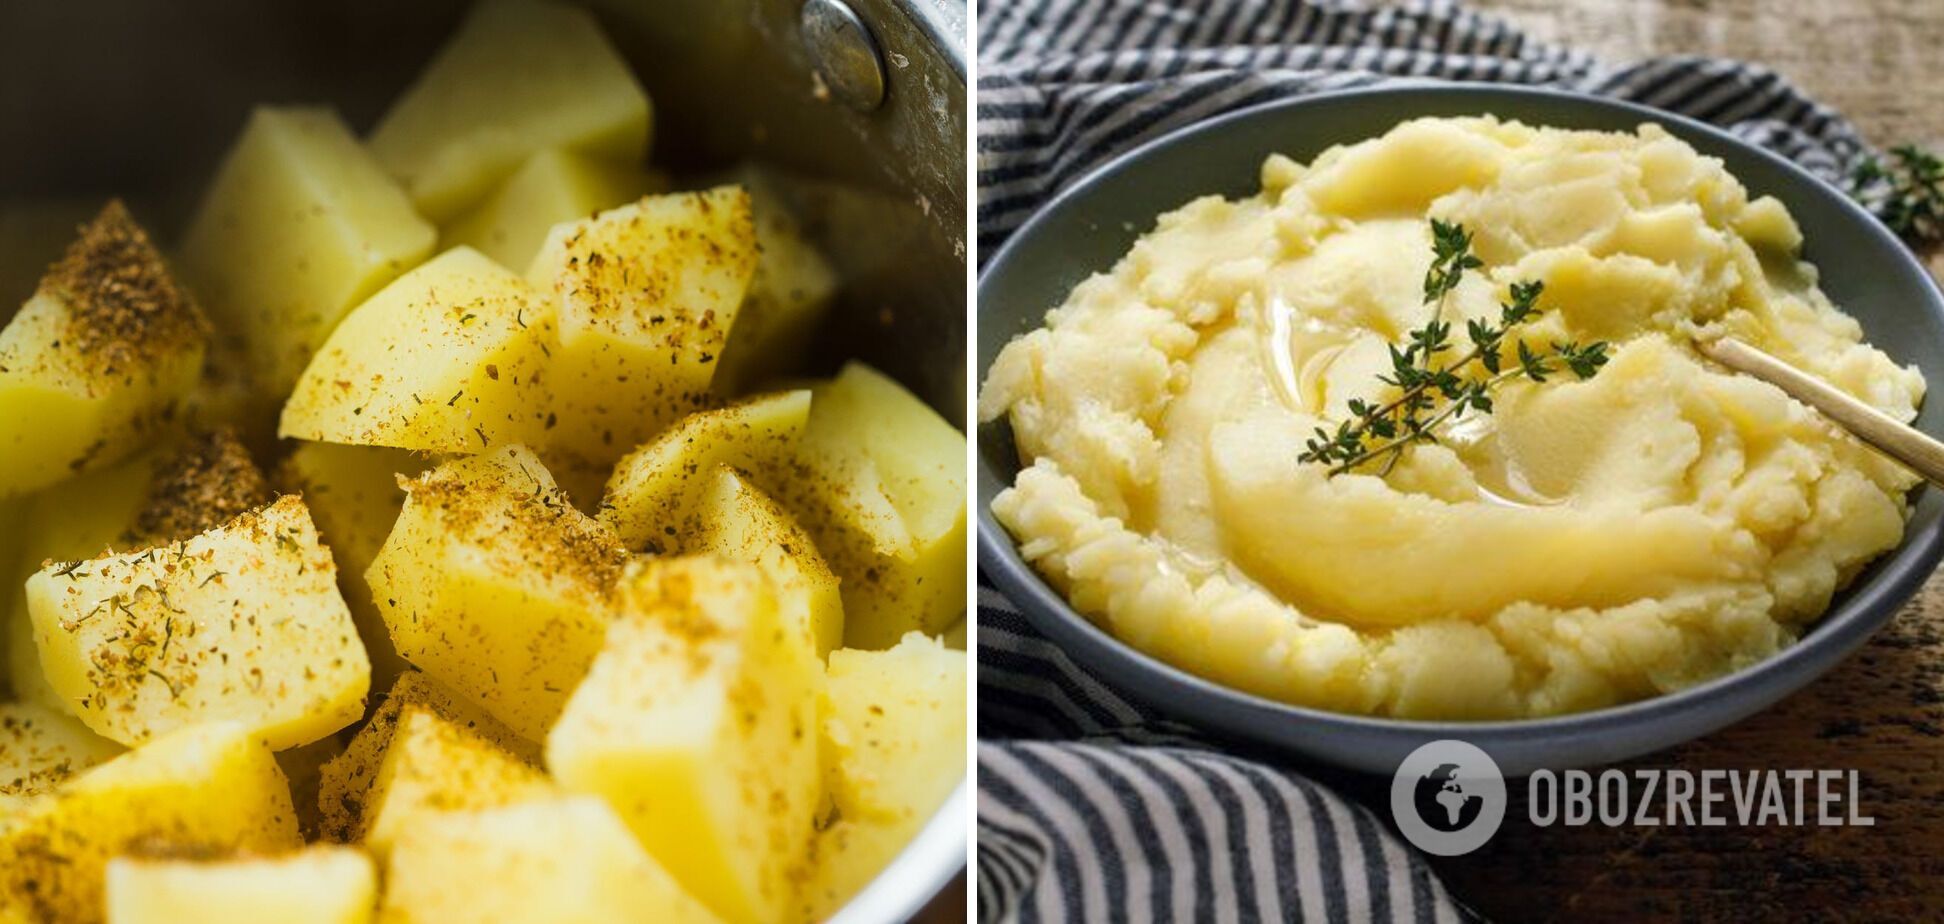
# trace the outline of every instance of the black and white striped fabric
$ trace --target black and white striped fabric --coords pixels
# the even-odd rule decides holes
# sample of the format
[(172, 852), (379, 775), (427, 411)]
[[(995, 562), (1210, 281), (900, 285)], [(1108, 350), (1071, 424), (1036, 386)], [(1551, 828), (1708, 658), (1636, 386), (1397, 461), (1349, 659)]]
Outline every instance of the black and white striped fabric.
[(1505, 22), (1442, 0), (1394, 5), (1336, 0), (988, 0), (980, 15), (977, 119), (979, 252), (988, 257), (1047, 197), (1116, 155), (1175, 129), (1227, 111), (1304, 93), (1412, 79), (1458, 80), (1543, 85), (1630, 100), (1710, 122), (1795, 160), (1829, 181), (1841, 184), (1867, 147), (1847, 121), (1762, 65), (1682, 55), (1609, 66), (1580, 51), (1532, 40)]
[[(979, 609), (978, 894), (983, 921), (1459, 921), (1473, 917), (1376, 815), (1285, 767), (1225, 754), (1201, 742), (1192, 731), (1155, 718), (1079, 669), (991, 590), (983, 590)], [(982, 261), (1052, 195), (1102, 163), (1146, 141), (1220, 113), (1292, 95), (1400, 80), (1445, 79), (1546, 85), (1631, 100), (1704, 120), (1793, 159), (1829, 182), (1844, 186), (1859, 159), (1874, 154), (1848, 122), (1764, 67), (1736, 61), (1677, 56), (1609, 66), (1581, 52), (1532, 40), (1507, 23), (1442, 0), (1391, 5), (1334, 0), (985, 0), (979, 23), (977, 168), (979, 240)]]

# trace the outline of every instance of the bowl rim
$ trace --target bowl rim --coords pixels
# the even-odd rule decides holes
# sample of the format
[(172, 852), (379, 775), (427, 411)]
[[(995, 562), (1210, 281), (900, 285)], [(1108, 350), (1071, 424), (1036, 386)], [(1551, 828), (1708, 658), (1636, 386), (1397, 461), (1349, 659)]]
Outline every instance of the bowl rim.
[[(1019, 556), (1015, 541), (994, 519), (988, 504), (979, 503), (978, 566), (983, 575), (1041, 631), (1088, 668), (1112, 675), (1132, 670), (1155, 682), (1159, 689), (1139, 690), (1115, 682), (1114, 689), (1198, 725), (1207, 709), (1237, 710), (1254, 719), (1295, 720), (1340, 729), (1424, 738), (1460, 737), (1475, 743), (1526, 744), (1562, 737), (1588, 737), (1669, 718), (1711, 700), (1735, 697), (1764, 701), (1729, 721), (1738, 721), (1807, 685), (1840, 662), (1888, 622), (1931, 575), (1944, 555), (1944, 516), (1922, 527), (1908, 528), (1900, 544), (1870, 564), (1873, 575), (1838, 592), (1844, 594), (1794, 644), (1749, 666), (1670, 693), (1591, 710), (1544, 717), (1479, 721), (1404, 719), (1333, 711), (1283, 702), (1234, 688), (1189, 672), (1119, 639), (1077, 611)], [(983, 316), (988, 286), (1053, 216), (1103, 182), (1129, 170), (1161, 150), (1198, 141), (1242, 123), (1322, 103), (1395, 96), (1538, 98), (1612, 110), (1666, 125), (1675, 135), (1697, 134), (1757, 157), (1838, 204), (1895, 263), (1927, 282), (1930, 297), (1920, 309), (1944, 317), (1944, 293), (1903, 242), (1857, 202), (1802, 166), (1707, 123), (1633, 102), (1554, 88), (1474, 82), (1406, 80), (1380, 85), (1319, 92), (1260, 103), (1183, 126), (1111, 158), (1066, 187), (1033, 212), (979, 270), (978, 313)], [(994, 357), (979, 356), (981, 385)], [(1653, 748), (1658, 751), (1688, 739), (1674, 738)], [(1210, 721), (1208, 727), (1230, 728), (1234, 722)]]

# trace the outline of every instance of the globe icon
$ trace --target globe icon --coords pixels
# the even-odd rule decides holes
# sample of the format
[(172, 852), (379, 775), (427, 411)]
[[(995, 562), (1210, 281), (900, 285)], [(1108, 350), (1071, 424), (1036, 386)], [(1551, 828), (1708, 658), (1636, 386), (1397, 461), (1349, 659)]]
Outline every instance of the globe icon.
[(1418, 816), (1431, 828), (1445, 832), (1456, 832), (1464, 829), (1477, 819), (1483, 808), (1484, 800), (1480, 796), (1467, 793), (1458, 776), (1458, 764), (1443, 763), (1418, 779), (1414, 788), (1414, 801)]

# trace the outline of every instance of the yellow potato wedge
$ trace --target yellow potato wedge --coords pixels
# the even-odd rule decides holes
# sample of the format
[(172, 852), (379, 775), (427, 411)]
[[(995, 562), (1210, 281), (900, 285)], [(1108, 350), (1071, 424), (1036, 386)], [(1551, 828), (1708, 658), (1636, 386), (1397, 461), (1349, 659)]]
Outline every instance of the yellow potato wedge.
[(524, 737), (540, 741), (600, 648), (608, 620), (608, 593), (628, 556), (608, 529), (571, 506), (531, 451), (511, 445), (484, 455), (453, 460), (408, 483), (404, 510), (366, 574), (377, 605), (400, 655), (441, 683), (462, 694)]
[(72, 713), (75, 707), (63, 701), (46, 682), (26, 605), (25, 580), (46, 562), (91, 558), (109, 549), (130, 549), (185, 539), (271, 500), (264, 477), (230, 430), (216, 430), (188, 435), (102, 471), (83, 474), (34, 495), (23, 504), (24, 557), (5, 598), (0, 598), (0, 618), (6, 619), (8, 653), (15, 697)]
[(830, 654), (821, 729), (826, 789), (836, 813), (818, 834), (804, 892), (809, 920), (823, 920), (884, 869), (925, 824), (966, 776), (967, 697), (967, 656), (915, 631), (886, 651), (839, 650)]
[(650, 140), (651, 108), (649, 99), (587, 11), (572, 6), (528, 0), (488, 0), (475, 7), (456, 34), (380, 121), (368, 140), (373, 154), (405, 187), (420, 211), (435, 221), (447, 221), (481, 198), (536, 151), (557, 146), (637, 164), (644, 161)]
[(320, 768), (317, 795), (320, 836), (333, 842), (350, 843), (364, 839), (366, 804), (406, 709), (429, 713), (472, 736), (477, 737), (530, 766), (540, 766), (541, 757), (538, 745), (521, 737), (459, 695), (414, 669), (401, 675), (344, 750)]
[(610, 627), (605, 646), (546, 740), (547, 764), (564, 789), (599, 795), (615, 808), (644, 846), (689, 891), (728, 921), (761, 921), (778, 919), (792, 896), (791, 870), (799, 866), (810, 837), (817, 796), (816, 703), (822, 676), (807, 638), (785, 626), (766, 577), (753, 565), (701, 557), (650, 561), (623, 580), (620, 590), (622, 613)]
[(210, 856), (292, 849), (300, 844), (286, 780), (256, 731), (242, 724), (218, 722), (178, 729), (91, 769), (33, 805), (26, 814), (0, 829), (0, 909), (25, 909), (25, 920), (97, 924), (105, 919), (105, 867), (112, 858), (133, 853)]
[(119, 201), (112, 201), (93, 219), (43, 277), (36, 292), (0, 332), (0, 454), (0, 498), (16, 496), (116, 462), (160, 432), (198, 380), (210, 330), (201, 310), (173, 277), (148, 237)]
[(815, 388), (811, 414), (799, 444), (802, 472), (778, 498), (797, 513), (842, 581), (846, 646), (880, 650), (896, 643), (907, 631), (942, 632), (961, 618), (965, 610), (965, 444), (963, 435), (894, 381), (860, 363), (851, 363), (833, 380)]
[(508, 924), (545, 921), (549, 924), (709, 924), (718, 920), (641, 849), (607, 804), (581, 796), (477, 811), (441, 813), (401, 832), (389, 858), (380, 920), (448, 924)]
[(785, 509), (732, 468), (721, 466), (716, 469), (715, 479), (697, 507), (698, 532), (684, 542), (684, 551), (707, 553), (758, 565), (770, 579), (787, 623), (802, 628), (820, 659), (842, 644), (844, 619), (838, 579), (823, 559), (810, 536)]
[(370, 924), (377, 903), (377, 882), (372, 860), (358, 849), (331, 846), (318, 846), (279, 856), (210, 861), (120, 858), (109, 862), (106, 874), (107, 924)]
[(124, 748), (93, 733), (72, 716), (30, 703), (0, 703), (0, 817), (22, 810), (33, 797), (50, 793), (64, 780), (123, 752)]
[(271, 403), (287, 395), (310, 360), (348, 310), (430, 255), (437, 232), (414, 211), (408, 198), (333, 111), (319, 107), (259, 107), (253, 113), (216, 175), (183, 239), (179, 253), (184, 273), (223, 335), (239, 341), (256, 389)]
[(628, 161), (615, 160), (551, 147), (529, 157), (519, 169), (482, 202), (445, 226), (441, 235), (442, 247), (472, 246), (506, 267), (528, 268), (554, 225), (586, 218), (602, 210), (618, 207), (649, 193), (668, 188), (666, 177)]
[(136, 744), (173, 729), (219, 720), (239, 721), (277, 749), (312, 743), (362, 715), (370, 668), (336, 584), (333, 565), (300, 498), (286, 497), (190, 539), (140, 551), (48, 566), (27, 580), (28, 606), (46, 680), (92, 730), (122, 744)]
[(766, 484), (784, 477), (785, 467), (797, 457), (797, 441), (810, 415), (811, 393), (805, 389), (758, 397), (729, 407), (691, 414), (621, 460), (614, 468), (599, 515), (630, 547), (655, 552), (681, 550), (683, 537), (696, 537), (704, 526), (697, 509), (700, 499), (711, 489), (717, 467), (727, 464), (756, 474)]
[(610, 464), (684, 415), (711, 403), (711, 380), (757, 261), (757, 246), (747, 193), (736, 186), (655, 196), (553, 229), (528, 272), (528, 280), (557, 301), (559, 343), (550, 374), (559, 426), (551, 435), (551, 445), (593, 463)]
[(460, 247), (437, 256), (372, 296), (342, 321), (303, 374), (282, 413), (280, 437), (434, 452), (480, 452), (493, 445), (534, 440), (545, 432), (545, 393), (539, 381), (546, 364), (551, 311), (518, 277), (469, 248)]
[(544, 773), (486, 739), (419, 706), (403, 707), (377, 774), (362, 805), (362, 841), (374, 855), (384, 859), (399, 836), (438, 812), (490, 808), (552, 796), (556, 791)]

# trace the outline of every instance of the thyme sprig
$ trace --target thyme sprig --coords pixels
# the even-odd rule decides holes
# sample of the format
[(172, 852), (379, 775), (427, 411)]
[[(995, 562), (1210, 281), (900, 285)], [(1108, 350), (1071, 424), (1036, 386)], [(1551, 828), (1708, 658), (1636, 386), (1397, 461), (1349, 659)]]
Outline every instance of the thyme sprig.
[(1858, 199), (1875, 209), (1893, 231), (1910, 243), (1921, 245), (1944, 240), (1944, 161), (1936, 155), (1912, 145), (1903, 145), (1891, 149), (1888, 163), (1876, 157), (1865, 158), (1854, 168), (1853, 177)]
[(1334, 431), (1318, 426), (1298, 461), (1326, 464), (1332, 477), (1380, 462), (1379, 474), (1388, 474), (1412, 444), (1438, 441), (1437, 429), (1471, 412), (1492, 413), (1494, 390), (1505, 381), (1521, 378), (1540, 383), (1565, 371), (1581, 379), (1591, 378), (1607, 360), (1607, 343), (1554, 342), (1545, 350), (1536, 351), (1523, 341), (1518, 341), (1509, 365), (1503, 347), (1514, 328), (1537, 317), (1544, 282), (1534, 280), (1511, 283), (1508, 300), (1501, 303), (1497, 324), (1479, 317), (1465, 322), (1472, 349), (1440, 363), (1440, 357), (1454, 351), (1450, 323), (1443, 318), (1447, 300), (1468, 270), (1484, 268), (1484, 262), (1471, 252), (1472, 236), (1460, 224), (1432, 220), (1433, 260), (1424, 280), (1424, 301), (1434, 309), (1425, 325), (1409, 332), (1401, 349), (1393, 343), (1389, 348), (1392, 371), (1378, 380), (1396, 389), (1397, 396), (1381, 404), (1353, 398), (1347, 406), (1352, 419), (1341, 421)]

